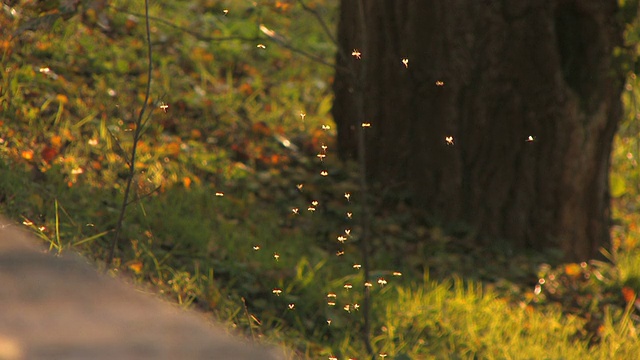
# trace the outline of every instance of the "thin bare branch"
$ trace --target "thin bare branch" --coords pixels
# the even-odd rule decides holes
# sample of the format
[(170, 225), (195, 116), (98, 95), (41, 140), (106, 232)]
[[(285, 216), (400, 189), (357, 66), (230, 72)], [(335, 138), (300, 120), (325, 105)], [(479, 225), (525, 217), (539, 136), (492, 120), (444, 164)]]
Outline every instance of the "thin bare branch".
[(115, 136), (111, 130), (107, 128), (107, 130), (109, 134), (114, 142), (117, 150), (124, 159), (128, 167), (131, 163), (126, 152), (123, 148), (117, 136)]
[(314, 55), (296, 47), (285, 41), (277, 37), (266, 36), (268, 37), (266, 38), (284, 48), (288, 49), (305, 57), (313, 61), (326, 66), (333, 68), (334, 70), (341, 69), (344, 71), (349, 71), (349, 68), (343, 68), (335, 64), (326, 61), (320, 57)]
[(143, 131), (143, 121), (149, 101), (152, 75), (152, 50), (150, 30), (149, 5), (147, 0), (145, 0), (145, 11), (146, 37), (148, 48), (148, 76), (144, 101), (137, 118), (133, 138), (133, 143), (131, 151), (129, 167), (129, 172), (121, 206), (120, 212), (110, 250), (106, 261), (105, 272), (108, 271), (112, 263), (117, 247), (127, 206), (129, 205), (128, 199), (130, 195), (132, 184), (135, 177), (135, 163), (137, 152), (137, 147)]
[(141, 195), (143, 196), (138, 196), (136, 199), (132, 200), (127, 203), (127, 206), (133, 203), (137, 202), (146, 198), (158, 192), (158, 191), (163, 187), (159, 186), (145, 194)]
[[(263, 39), (259, 37), (227, 36), (211, 37), (175, 24), (167, 20), (157, 17), (151, 16), (148, 18), (170, 27), (186, 33), (193, 36), (197, 39), (203, 41), (210, 41), (214, 42), (223, 41), (231, 41), (235, 40), (238, 41), (253, 42), (261, 40)], [(283, 47), (301, 55), (315, 62), (332, 68), (335, 70), (340, 69), (344, 71), (349, 71), (349, 69), (340, 67), (323, 59), (322, 58), (307, 52), (292, 45), (288, 42), (280, 41), (278, 39), (267, 36), (268, 39)], [(144, 15), (119, 8), (113, 8), (117, 11), (138, 17), (144, 17)]]
[(336, 51), (344, 60), (348, 59), (348, 54), (342, 49), (341, 49), (337, 40), (322, 17), (317, 10), (311, 8), (302, 0), (298, 0), (298, 2), (302, 7), (306, 11), (312, 14), (316, 19), (316, 21), (322, 26), (323, 30), (332, 43), (336, 46)]
[[(257, 37), (229, 36), (208, 36), (189, 29), (178, 25), (171, 22), (165, 19), (158, 17), (153, 16), (149, 16), (149, 19), (157, 22), (180, 31), (187, 33), (193, 36), (197, 39), (203, 41), (210, 41), (214, 42), (221, 41), (230, 41), (234, 40), (243, 41), (255, 41), (260, 39)], [(126, 14), (131, 15), (136, 17), (145, 18), (145, 15), (129, 11), (125, 9), (119, 8), (114, 7), (114, 10)]]
[(334, 36), (333, 35), (328, 26), (322, 17), (316, 10), (311, 8), (305, 4), (303, 0), (298, 0), (298, 3), (301, 5), (304, 10), (312, 14), (316, 19), (323, 29), (323, 30), (328, 37), (335, 46), (338, 47), (338, 42)]

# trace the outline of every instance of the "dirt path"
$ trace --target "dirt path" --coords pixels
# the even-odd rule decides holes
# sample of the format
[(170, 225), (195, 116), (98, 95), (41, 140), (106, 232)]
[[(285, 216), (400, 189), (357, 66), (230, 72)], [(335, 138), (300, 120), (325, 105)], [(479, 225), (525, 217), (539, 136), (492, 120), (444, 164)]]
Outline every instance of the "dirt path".
[(100, 275), (79, 257), (69, 253), (60, 258), (43, 253), (42, 248), (15, 224), (0, 217), (0, 360), (35, 359), (263, 359), (281, 359), (285, 357), (278, 351), (260, 347), (227, 334), (225, 330), (215, 327), (196, 314), (181, 310), (152, 296), (141, 293), (116, 280)]

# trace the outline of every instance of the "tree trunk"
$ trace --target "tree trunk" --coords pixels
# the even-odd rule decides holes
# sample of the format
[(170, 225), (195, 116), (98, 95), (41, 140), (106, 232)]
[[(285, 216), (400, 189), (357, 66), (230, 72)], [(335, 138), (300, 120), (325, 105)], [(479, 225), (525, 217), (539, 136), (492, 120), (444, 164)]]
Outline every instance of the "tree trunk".
[[(624, 78), (614, 65), (613, 52), (622, 42), (622, 28), (617, 20), (617, 0), (482, 0), (420, 0), (344, 0), (341, 5), (338, 65), (334, 86), (335, 94), (333, 114), (337, 124), (339, 152), (343, 159), (354, 158), (357, 153), (357, 127), (364, 121), (372, 123), (367, 130), (367, 175), (392, 191), (409, 188), (417, 204), (446, 221), (464, 221), (473, 226), (484, 239), (503, 239), (518, 247), (541, 249), (553, 247), (562, 249), (567, 260), (585, 260), (595, 256), (609, 241), (609, 213), (608, 174), (612, 142), (621, 114), (620, 98)], [(364, 120), (354, 105), (358, 96), (364, 96)], [(355, 48), (362, 53), (361, 59), (351, 55)], [(448, 145), (444, 138), (452, 136), (454, 145)]]

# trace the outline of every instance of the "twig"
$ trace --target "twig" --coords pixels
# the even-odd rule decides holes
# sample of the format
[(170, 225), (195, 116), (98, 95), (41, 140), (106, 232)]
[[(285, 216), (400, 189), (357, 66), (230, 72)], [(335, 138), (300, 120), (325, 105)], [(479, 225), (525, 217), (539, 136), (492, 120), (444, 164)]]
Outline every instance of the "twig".
[(255, 340), (255, 336), (253, 331), (253, 327), (251, 315), (249, 313), (245, 298), (243, 296), (241, 299), (243, 303), (243, 307), (248, 320), (248, 323), (252, 339)]
[[(175, 24), (167, 20), (158, 17), (150, 16), (149, 19), (156, 21), (170, 27), (186, 33), (193, 36), (197, 39), (203, 41), (210, 41), (214, 42), (223, 41), (230, 41), (235, 40), (240, 41), (253, 42), (263, 39), (258, 36), (253, 37), (233, 36), (229, 36), (211, 37)], [(332, 68), (336, 71), (339, 67), (335, 64), (333, 64), (319, 57), (309, 53), (290, 44), (269, 36), (267, 38), (272, 41), (283, 47), (301, 55), (313, 61)], [(138, 17), (143, 17), (144, 15), (132, 12), (119, 8), (113, 8), (117, 11)], [(337, 43), (327, 28), (327, 34), (331, 37), (332, 42)], [(339, 68), (344, 71), (349, 71), (349, 69)], [(326, 24), (321, 23), (322, 27), (326, 27)], [(315, 16), (319, 17), (316, 11)], [(314, 9), (308, 9), (312, 11)]]
[(305, 4), (303, 0), (298, 0), (298, 3), (302, 6), (304, 10), (310, 13), (315, 17), (318, 22), (322, 27), (325, 33), (336, 47), (339, 47), (339, 43), (333, 35), (329, 28), (324, 20), (316, 10), (309, 7)]
[(115, 143), (116, 149), (124, 159), (128, 167), (132, 163), (129, 161), (128, 156), (126, 152), (122, 147), (119, 140), (111, 130), (107, 128), (107, 130), (109, 133), (112, 139)]
[(267, 36), (268, 39), (283, 47), (301, 55), (311, 60), (326, 66), (333, 68), (334, 70), (341, 69), (344, 71), (349, 71), (349, 69), (339, 67), (337, 64), (332, 64), (317, 56), (309, 53), (303, 50), (293, 46), (286, 42), (271, 36)]
[[(260, 39), (257, 37), (229, 36), (220, 36), (214, 37), (205, 35), (181, 26), (173, 23), (165, 19), (158, 17), (153, 16), (149, 16), (149, 19), (160, 23), (175, 29), (189, 34), (195, 37), (196, 39), (204, 41), (228, 41), (232, 40), (247, 41), (255, 41)], [(129, 11), (124, 9), (114, 7), (115, 10), (126, 14), (138, 17), (145, 17), (145, 15)]]
[[(193, 36), (199, 40), (206, 41), (227, 41), (231, 40), (248, 41), (255, 41), (259, 39), (255, 37), (231, 36), (224, 36), (214, 37), (208, 36), (178, 25), (171, 22), (165, 19), (158, 17), (153, 16), (149, 16), (148, 19), (155, 21), (175, 29), (189, 34)], [(145, 18), (146, 15), (133, 12), (127, 10), (122, 8), (113, 7), (113, 9), (119, 12), (141, 18)]]
[(150, 196), (159, 191), (162, 187), (163, 186), (158, 186), (158, 187), (141, 196), (139, 196), (134, 200), (129, 201), (127, 204), (128, 205), (133, 204), (131, 203), (137, 202), (144, 199), (145, 198)]
[[(303, 0), (298, 0), (298, 2), (302, 7), (306, 11), (310, 13), (315, 17), (317, 21), (322, 27), (325, 34), (336, 47), (337, 52), (344, 60), (348, 59), (348, 54), (340, 48), (339, 44), (337, 40), (333, 35), (331, 31), (326, 23), (320, 14), (314, 9), (305, 4)], [(350, 69), (342, 69), (348, 71)]]
[(152, 75), (152, 51), (150, 31), (149, 9), (148, 0), (145, 0), (145, 12), (146, 34), (146, 38), (148, 46), (148, 76), (144, 101), (135, 124), (136, 126), (133, 136), (133, 141), (130, 158), (129, 167), (129, 172), (119, 215), (110, 251), (107, 258), (106, 262), (105, 272), (107, 272), (112, 264), (117, 247), (122, 226), (127, 207), (129, 205), (128, 200), (135, 175), (135, 163), (138, 143), (142, 134), (143, 128), (143, 119), (149, 100)]

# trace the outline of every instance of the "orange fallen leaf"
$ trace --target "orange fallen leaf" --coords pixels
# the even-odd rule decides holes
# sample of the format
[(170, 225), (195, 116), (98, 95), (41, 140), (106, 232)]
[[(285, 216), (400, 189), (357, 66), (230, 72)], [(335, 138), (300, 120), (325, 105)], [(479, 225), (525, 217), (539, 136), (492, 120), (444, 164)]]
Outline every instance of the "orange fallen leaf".
[(5, 41), (0, 42), (0, 50), (1, 48), (3, 52), (6, 51), (8, 51), (11, 47), (11, 43), (7, 40), (3, 40)]
[(58, 149), (60, 148), (62, 143), (62, 139), (61, 136), (57, 135), (55, 135), (51, 137), (50, 142), (51, 142), (51, 146)]
[(636, 294), (634, 290), (632, 288), (628, 287), (623, 287), (621, 290), (622, 294), (624, 299), (627, 303), (632, 301), (636, 298)]
[(248, 95), (252, 94), (254, 90), (253, 90), (252, 86), (246, 83), (242, 83), (244, 84), (240, 85), (239, 90), (243, 95)]
[(128, 268), (134, 272), (134, 273), (139, 274), (142, 272), (143, 264), (141, 261), (137, 261), (130, 263), (128, 266)]
[(167, 145), (167, 149), (168, 153), (175, 156), (179, 155), (181, 150), (180, 145), (178, 142), (172, 142)]
[(27, 160), (32, 160), (34, 155), (34, 154), (33, 150), (25, 150), (21, 152), (22, 159), (23, 158)]
[(579, 265), (575, 263), (565, 264), (565, 273), (570, 276), (575, 277), (576, 277), (581, 274), (581, 269)]
[(189, 189), (192, 182), (192, 180), (188, 177), (184, 177), (182, 180), (183, 184), (185, 188)]
[(291, 5), (290, 3), (281, 1), (276, 1), (275, 7), (283, 12), (287, 12), (290, 9)]
[(191, 132), (191, 138), (194, 139), (198, 139), (202, 137), (202, 134), (200, 130), (196, 129), (192, 129)]

